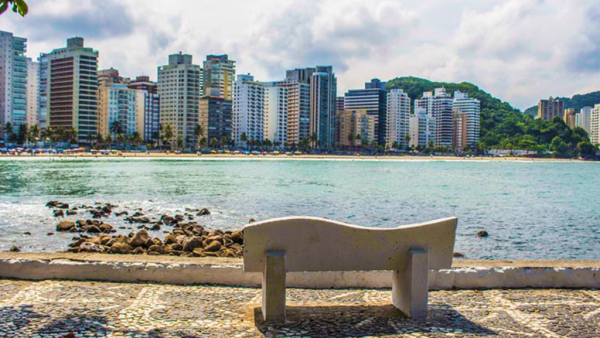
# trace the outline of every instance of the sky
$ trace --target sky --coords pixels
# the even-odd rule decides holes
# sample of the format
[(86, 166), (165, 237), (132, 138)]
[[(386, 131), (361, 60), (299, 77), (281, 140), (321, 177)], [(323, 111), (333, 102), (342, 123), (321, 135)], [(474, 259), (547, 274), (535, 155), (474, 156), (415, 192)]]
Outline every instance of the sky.
[(193, 55), (195, 64), (200, 64), (207, 54), (227, 54), (235, 61), (237, 74), (252, 74), (259, 81), (280, 80), (286, 75), (284, 70), (319, 65), (333, 65), (338, 81), (338, 94), (342, 95), (346, 90), (362, 88), (372, 77), (386, 81), (399, 76), (414, 76), (436, 81), (459, 82), (467, 81), (520, 109), (535, 105), (542, 98), (580, 94), (600, 90), (600, 1), (594, 0), (358, 0), (124, 0), (29, 0), (30, 13), (24, 18), (8, 11), (0, 17), (0, 29), (28, 39), (28, 56), (35, 58), (41, 53), (65, 46), (68, 37), (83, 36), (86, 45), (100, 51), (100, 69), (115, 67), (124, 76), (148, 75), (155, 80), (158, 66), (166, 64), (169, 54), (181, 52)]

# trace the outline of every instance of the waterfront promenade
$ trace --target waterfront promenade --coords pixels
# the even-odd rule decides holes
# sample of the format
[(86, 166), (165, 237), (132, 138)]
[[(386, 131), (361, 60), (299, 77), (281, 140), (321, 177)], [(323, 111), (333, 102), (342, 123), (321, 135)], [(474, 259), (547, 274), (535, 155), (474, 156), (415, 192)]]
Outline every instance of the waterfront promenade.
[(316, 290), (288, 289), (288, 321), (284, 327), (266, 326), (260, 319), (260, 288), (208, 286), (179, 286), (163, 284), (134, 284), (60, 281), (45, 280), (39, 282), (0, 280), (0, 318), (0, 337), (298, 337), (566, 337), (600, 337), (600, 290), (474, 290), (434, 291), (430, 293), (430, 310), (427, 322), (410, 321), (390, 304), (390, 290), (360, 289)]

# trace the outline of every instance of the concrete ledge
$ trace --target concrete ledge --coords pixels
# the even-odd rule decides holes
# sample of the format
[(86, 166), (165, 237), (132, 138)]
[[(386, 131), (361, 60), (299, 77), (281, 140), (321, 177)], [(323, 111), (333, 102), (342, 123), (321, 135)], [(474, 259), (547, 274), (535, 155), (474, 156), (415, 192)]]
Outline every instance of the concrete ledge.
[[(242, 259), (204, 258), (187, 258), (164, 256), (150, 256), (50, 253), (4, 253), (0, 254), (0, 278), (11, 278), (29, 280), (60, 279), (67, 280), (88, 280), (118, 282), (148, 282), (185, 285), (190, 284), (215, 284), (237, 286), (259, 287), (261, 283), (261, 273), (243, 273)], [(430, 271), (430, 289), (438, 290), (449, 289), (536, 288), (600, 288), (600, 261), (479, 261), (455, 260), (452, 269), (436, 271)], [(287, 283), (288, 287), (315, 288), (391, 288), (391, 271), (354, 271), (352, 272), (288, 272)]]

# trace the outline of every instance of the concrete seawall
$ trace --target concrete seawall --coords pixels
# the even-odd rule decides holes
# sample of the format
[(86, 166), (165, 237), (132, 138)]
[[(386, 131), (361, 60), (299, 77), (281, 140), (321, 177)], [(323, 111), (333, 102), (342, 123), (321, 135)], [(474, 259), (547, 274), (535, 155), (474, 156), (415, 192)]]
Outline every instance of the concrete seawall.
[[(88, 280), (118, 282), (146, 282), (185, 285), (190, 284), (212, 284), (255, 287), (261, 285), (261, 273), (244, 273), (241, 259), (207, 258), (187, 258), (164, 256), (145, 256), (55, 253), (12, 253), (2, 252), (0, 256), (0, 278), (9, 278), (29, 280), (57, 279), (70, 280)], [(452, 269), (436, 271), (430, 271), (430, 289), (440, 290), (451, 289), (536, 288), (600, 288), (600, 261), (479, 261), (455, 260)], [(391, 271), (355, 271), (353, 272), (288, 272), (287, 283), (288, 287), (317, 288), (391, 288)]]

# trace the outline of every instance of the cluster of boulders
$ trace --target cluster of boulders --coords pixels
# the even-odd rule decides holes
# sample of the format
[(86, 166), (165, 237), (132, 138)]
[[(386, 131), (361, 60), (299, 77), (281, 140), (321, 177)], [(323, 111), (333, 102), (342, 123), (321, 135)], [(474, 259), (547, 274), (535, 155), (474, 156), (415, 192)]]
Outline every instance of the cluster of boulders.
[(106, 234), (101, 234), (95, 237), (84, 236), (74, 237), (74, 242), (70, 244), (69, 252), (86, 252), (120, 254), (170, 255), (188, 257), (241, 257), (243, 245), (243, 231), (224, 231), (219, 230), (207, 231), (201, 225), (187, 225), (189, 226), (176, 228), (166, 236), (164, 240), (157, 238), (152, 238), (145, 229), (130, 233), (127, 237), (123, 235), (113, 236)]
[(73, 221), (65, 220), (58, 223), (56, 229), (59, 232), (75, 232), (98, 233), (113, 233), (117, 231), (109, 224), (96, 220), (81, 220)]
[(47, 207), (52, 209), (54, 217), (62, 217), (74, 215), (77, 215), (80, 209), (88, 211), (92, 217), (96, 219), (104, 217), (108, 217), (111, 213), (113, 208), (118, 207), (109, 203), (103, 204), (96, 202), (95, 206), (84, 205), (74, 206), (71, 207), (68, 203), (57, 201), (49, 201), (46, 205)]

